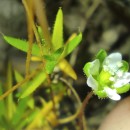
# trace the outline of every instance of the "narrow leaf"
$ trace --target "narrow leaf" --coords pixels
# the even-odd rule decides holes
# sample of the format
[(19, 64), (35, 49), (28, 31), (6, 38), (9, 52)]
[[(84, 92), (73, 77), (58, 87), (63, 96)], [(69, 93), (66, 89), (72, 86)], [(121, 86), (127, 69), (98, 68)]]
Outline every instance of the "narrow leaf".
[(91, 63), (92, 62), (89, 62), (85, 64), (83, 70), (86, 76), (88, 77), (90, 74), (89, 69), (90, 71)]
[[(22, 40), (15, 38), (7, 36), (3, 36), (5, 41), (11, 45), (22, 51), (27, 52), (28, 50), (28, 42), (24, 40)], [(36, 56), (40, 56), (40, 50), (37, 44), (33, 44), (32, 50), (32, 54)]]
[[(0, 100), (0, 119), (4, 114), (5, 116), (5, 105), (4, 100)], [(3, 93), (2, 87), (3, 87), (1, 83), (0, 84), (0, 95), (4, 94)]]
[(58, 64), (59, 68), (66, 74), (76, 80), (77, 78), (77, 76), (75, 72), (71, 66), (67, 61), (68, 60), (62, 59)]
[(54, 51), (62, 47), (63, 45), (63, 15), (61, 7), (58, 11), (55, 22), (52, 36), (52, 41), (53, 49)]
[[(6, 113), (8, 118), (11, 119), (13, 115), (14, 107), (13, 96), (11, 92), (7, 97), (6, 100), (6, 106), (7, 110), (6, 108)], [(11, 89), (13, 85), (12, 74), (12, 68), (10, 63), (8, 63), (7, 74), (7, 79), (6, 88), (5, 86), (6, 90), (7, 90)]]
[(41, 71), (41, 72), (32, 79), (28, 85), (26, 90), (21, 94), (20, 98), (23, 98), (30, 95), (32, 93), (39, 87), (46, 78), (46, 74), (44, 70)]
[(47, 73), (50, 74), (52, 73), (57, 63), (57, 61), (53, 61), (49, 60), (51, 61), (47, 61), (46, 66), (45, 68)]
[(74, 37), (71, 41), (66, 44), (65, 45), (64, 50), (60, 58), (61, 60), (63, 58), (72, 52), (78, 45), (80, 43), (82, 39), (82, 35), (80, 32), (80, 34)]
[(96, 58), (97, 59), (99, 59), (100, 63), (102, 63), (106, 57), (107, 55), (106, 51), (102, 49), (97, 53)]
[(43, 57), (46, 59), (46, 67), (45, 68), (47, 73), (49, 74), (53, 72), (54, 68), (58, 62), (59, 61), (59, 57), (60, 57), (63, 51), (63, 48), (59, 48), (59, 49), (50, 55), (47, 55)]
[(17, 82), (17, 83), (22, 81), (24, 79), (21, 74), (17, 71), (15, 70), (14, 72), (15, 78)]
[[(21, 82), (24, 78), (22, 76), (19, 72), (15, 70), (14, 73), (15, 79), (17, 83)], [(29, 82), (28, 82), (24, 84), (19, 88), (19, 92), (22, 91), (22, 92), (26, 89)], [(22, 93), (16, 93), (16, 97), (19, 97), (21, 94)]]
[(19, 123), (20, 125), (20, 121), (22, 121), (23, 116), (25, 112), (25, 110), (27, 107), (28, 99), (30, 98), (23, 98), (25, 99), (21, 99), (18, 103), (18, 107), (17, 105), (16, 111), (13, 116), (12, 121), (13, 125), (15, 125)]

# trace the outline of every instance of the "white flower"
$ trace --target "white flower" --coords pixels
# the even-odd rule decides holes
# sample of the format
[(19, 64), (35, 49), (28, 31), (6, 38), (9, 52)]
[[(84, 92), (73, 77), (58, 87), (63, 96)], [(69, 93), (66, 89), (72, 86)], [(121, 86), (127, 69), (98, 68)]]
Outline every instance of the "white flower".
[[(112, 53), (104, 59), (103, 63), (101, 65), (99, 59), (94, 60), (93, 62), (89, 63), (89, 71), (88, 69), (89, 75), (87, 81), (88, 86), (91, 87), (95, 94), (97, 94), (100, 98), (102, 95), (100, 96), (99, 93), (100, 92), (101, 92), (108, 97), (113, 100), (120, 100), (121, 97), (120, 96), (117, 92), (117, 89), (123, 87), (125, 85), (129, 84), (130, 80), (130, 74), (129, 72), (125, 72), (120, 68), (123, 66), (122, 57), (120, 53)], [(102, 68), (100, 71), (99, 68)]]
[(95, 75), (99, 73), (100, 61), (97, 59), (95, 60), (92, 62), (91, 61), (91, 65), (89, 71), (90, 74)]
[(113, 100), (120, 100), (121, 98), (121, 97), (118, 93), (117, 95), (116, 89), (112, 89), (108, 87), (104, 87), (104, 90), (109, 98)]
[(130, 82), (130, 73), (126, 72), (122, 72), (124, 71), (120, 70), (120, 66), (121, 67), (123, 66), (122, 61), (122, 57), (120, 53), (113, 53), (111, 54), (107, 57), (105, 59), (103, 63), (103, 67), (113, 75), (110, 80), (113, 79), (114, 79), (114, 87), (116, 88), (123, 87), (121, 86), (125, 85)]
[(117, 75), (116, 77), (115, 75), (115, 80), (114, 87), (117, 88), (121, 87), (129, 83), (130, 81), (130, 73), (129, 72), (126, 72), (122, 73), (122, 76)]
[[(113, 100), (120, 100), (120, 98), (121, 98), (119, 94), (117, 94), (116, 89), (112, 89), (108, 87), (104, 87), (104, 90), (103, 91), (108, 95), (106, 96)], [(90, 75), (87, 80), (87, 82), (88, 86), (92, 88), (94, 92), (95, 90), (95, 93), (98, 89), (98, 82)]]
[(87, 80), (87, 82), (88, 86), (92, 88), (92, 89), (97, 91), (98, 89), (98, 82), (91, 76), (93, 75), (90, 75)]
[(113, 53), (111, 54), (105, 58), (104, 63), (103, 61), (103, 66), (104, 70), (108, 71), (112, 74), (113, 74), (118, 71), (120, 64), (123, 64), (121, 63), (122, 61), (122, 57), (120, 53)]

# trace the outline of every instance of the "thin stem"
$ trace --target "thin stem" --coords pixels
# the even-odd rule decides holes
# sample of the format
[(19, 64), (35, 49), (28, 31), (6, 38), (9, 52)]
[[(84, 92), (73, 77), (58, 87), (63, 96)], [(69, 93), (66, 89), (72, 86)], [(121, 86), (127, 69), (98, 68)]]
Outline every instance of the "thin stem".
[(39, 69), (37, 69), (33, 72), (20, 82), (15, 85), (3, 94), (0, 96), (0, 100), (4, 99), (6, 97), (15, 90), (28, 81), (36, 75), (43, 67), (43, 65), (41, 65), (37, 68)]
[(97, 1), (93, 1), (92, 5), (91, 5), (86, 13), (86, 18), (87, 20), (93, 15), (97, 8), (101, 3), (101, 0), (95, 0)]
[(84, 112), (85, 108), (93, 94), (93, 91), (91, 91), (85, 98), (82, 104), (82, 108), (80, 109), (81, 113)]
[(37, 42), (38, 45), (40, 49), (41, 56), (43, 56), (43, 51), (41, 42), (38, 34), (37, 29), (34, 22), (32, 14), (32, 12), (29, 8), (25, 0), (23, 0), (23, 3), (25, 7), (27, 13), (30, 21), (31, 21), (32, 28), (34, 32)]
[(48, 48), (52, 49), (51, 48), (51, 37), (50, 33), (48, 29), (49, 25), (48, 27), (48, 22), (46, 17), (45, 8), (44, 10), (45, 5), (44, 1), (40, 0), (34, 0), (35, 10), (35, 12), (41, 26), (43, 34), (45, 41), (47, 44)]
[(59, 119), (58, 120), (59, 124), (64, 124), (73, 120), (76, 119), (79, 114), (81, 106), (82, 106), (82, 104), (78, 95), (75, 90), (71, 85), (71, 84), (68, 83), (65, 79), (61, 78), (59, 79), (66, 84), (73, 93), (75, 95), (76, 99), (77, 100), (79, 105), (79, 109), (77, 110), (75, 114), (65, 118)]
[(31, 3), (33, 2), (29, 3), (29, 8), (27, 2), (24, 0), (22, 0), (24, 6), (27, 13), (27, 17), (28, 29), (28, 38), (29, 42), (28, 43), (29, 45), (27, 54), (26, 63), (26, 78), (29, 74), (29, 72), (31, 57), (32, 48), (33, 42), (33, 32), (32, 28), (33, 16), (34, 18), (32, 9), (33, 3)]
[(79, 126), (80, 124), (80, 128), (81, 130), (85, 127), (82, 125), (83, 119), (84, 118), (82, 118), (84, 114), (84, 109), (85, 111), (86, 106), (88, 103), (93, 94), (93, 91), (92, 91), (88, 94), (87, 95), (84, 100), (81, 107), (78, 117), (79, 117), (79, 124), (80, 122)]
[(47, 75), (48, 85), (50, 86), (49, 90), (50, 89), (51, 98), (53, 105), (53, 110), (56, 114), (56, 109), (55, 105), (54, 96), (53, 90), (51, 84), (51, 80), (48, 74), (45, 75)]

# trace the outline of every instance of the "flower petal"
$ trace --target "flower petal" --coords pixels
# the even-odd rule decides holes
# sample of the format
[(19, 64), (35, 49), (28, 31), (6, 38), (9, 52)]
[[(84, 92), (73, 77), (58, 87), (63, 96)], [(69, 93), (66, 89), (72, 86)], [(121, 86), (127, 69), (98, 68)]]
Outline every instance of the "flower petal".
[(128, 72), (126, 72), (121, 75), (123, 76), (117, 75), (116, 80), (114, 84), (114, 87), (117, 88), (121, 87), (125, 85), (130, 82), (130, 73)]
[(113, 100), (120, 100), (121, 98), (121, 96), (117, 94), (117, 93), (115, 89), (114, 90), (110, 88), (106, 87), (105, 86), (104, 90), (109, 98)]
[(119, 68), (121, 64), (122, 60), (122, 55), (119, 53), (113, 53), (111, 54), (105, 58), (104, 63), (103, 61), (103, 66), (105, 70), (112, 72), (110, 73), (116, 72)]
[(87, 85), (93, 89), (93, 90), (97, 90), (98, 88), (98, 82), (91, 76), (93, 75), (90, 75), (87, 80)]
[(92, 63), (91, 61), (91, 66), (89, 71), (91, 75), (97, 75), (99, 72), (100, 63), (99, 59), (94, 60)]
[(104, 62), (107, 64), (115, 64), (122, 61), (122, 55), (119, 53), (114, 53), (110, 54), (110, 55), (106, 57)]

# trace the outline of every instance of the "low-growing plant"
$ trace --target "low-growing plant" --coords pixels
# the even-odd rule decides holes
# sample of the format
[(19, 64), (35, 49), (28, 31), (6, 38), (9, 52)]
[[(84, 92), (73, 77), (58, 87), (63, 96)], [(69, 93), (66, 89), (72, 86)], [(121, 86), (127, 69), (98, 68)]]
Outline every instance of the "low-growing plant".
[[(106, 50), (101, 49), (97, 54), (94, 61), (86, 63), (83, 69), (84, 72), (87, 77), (87, 85), (93, 89), (86, 97), (82, 104), (76, 91), (72, 86), (70, 79), (76, 80), (77, 76), (70, 63), (64, 58), (68, 55), (81, 43), (82, 37), (82, 33), (75, 33), (70, 36), (67, 41), (64, 42), (63, 33), (63, 15), (62, 8), (59, 8), (56, 17), (52, 33), (47, 29), (49, 28), (46, 16), (45, 11), (42, 7), (42, 0), (35, 0), (31, 1), (27, 0), (22, 0), (27, 15), (28, 33), (28, 40), (24, 40), (16, 38), (2, 34), (5, 41), (12, 46), (26, 53), (27, 53), (25, 69), (25, 74), (23, 75), (19, 73), (16, 69), (12, 67), (9, 61), (8, 66), (6, 80), (0, 83), (0, 130), (19, 130), (23, 129), (27, 130), (40, 129), (46, 130), (59, 129), (66, 128), (66, 124), (68, 123), (68, 129), (86, 129), (86, 126), (84, 118), (84, 110), (86, 105), (93, 94), (97, 95), (100, 98), (109, 98), (113, 100), (120, 100), (121, 98), (120, 94), (129, 91), (130, 87), (130, 73), (128, 72), (129, 66), (127, 62), (122, 60), (122, 57), (120, 53), (113, 53), (107, 56)], [(33, 70), (30, 70), (31, 62), (37, 62), (38, 64), (37, 68)], [(73, 102), (70, 107), (73, 107), (69, 109), (69, 105), (67, 105), (65, 99), (69, 97)], [(57, 75), (58, 72), (58, 75), (61, 71), (64, 74), (61, 76)], [(38, 21), (37, 24), (33, 17), (36, 17)], [(66, 108), (70, 110), (66, 111)]]
[[(14, 67), (13, 71), (10, 62), (8, 67), (7, 76), (7, 81), (3, 85), (1, 82), (0, 92), (1, 96), (0, 97), (1, 102), (0, 103), (0, 109), (1, 107), (0, 115), (0, 129), (11, 129), (15, 130), (28, 129), (26, 130), (35, 129), (52, 129), (60, 124), (66, 123), (74, 119), (76, 117), (71, 115), (71, 118), (60, 119), (60, 108), (55, 108), (59, 104), (60, 106), (60, 101), (64, 99), (68, 94), (68, 88), (73, 92), (77, 99), (80, 105), (80, 101), (75, 91), (71, 86), (65, 79), (66, 78), (61, 77), (55, 81), (53, 80), (52, 76), (55, 75), (55, 67), (62, 71), (65, 75), (77, 80), (77, 75), (69, 63), (65, 58), (68, 55), (76, 48), (81, 41), (82, 37), (82, 33), (76, 34), (72, 34), (68, 40), (64, 44), (63, 35), (63, 17), (62, 8), (59, 8), (56, 18), (52, 33), (52, 36), (48, 29), (48, 25), (44, 10), (41, 5), (42, 4), (40, 0), (32, 2), (27, 0), (22, 0), (27, 14), (28, 32), (28, 40), (24, 40), (16, 38), (9, 36), (3, 35), (4, 40), (11, 45), (18, 49), (27, 53), (26, 64), (26, 70), (24, 76), (19, 73)], [(46, 93), (47, 97), (42, 97), (42, 95), (36, 95), (36, 97), (32, 94), (39, 88), (43, 88), (44, 93)], [(35, 70), (31, 71), (30, 68), (30, 63), (31, 61), (39, 63), (39, 65)], [(36, 24), (34, 20), (34, 15), (36, 16), (39, 22), (39, 25)], [(36, 99), (37, 97), (41, 105), (36, 107)], [(13, 85), (15, 79), (16, 84)], [(38, 13), (42, 11), (42, 14)], [(36, 42), (34, 39), (35, 36)], [(59, 114), (56, 112), (59, 111)]]

